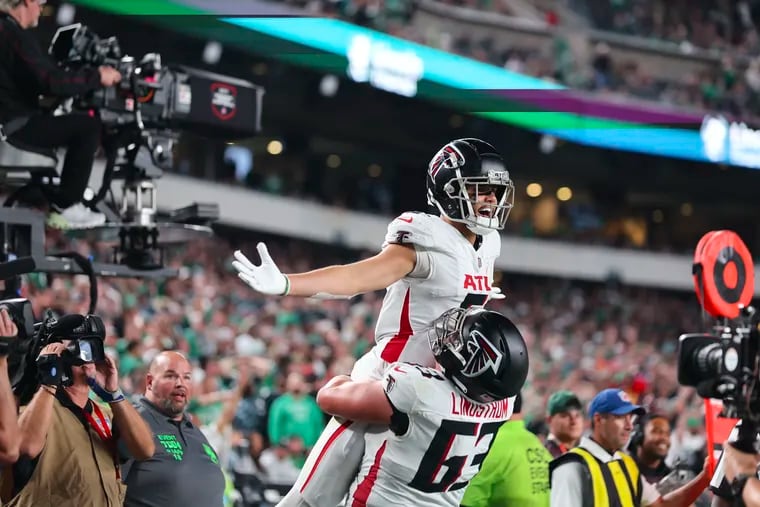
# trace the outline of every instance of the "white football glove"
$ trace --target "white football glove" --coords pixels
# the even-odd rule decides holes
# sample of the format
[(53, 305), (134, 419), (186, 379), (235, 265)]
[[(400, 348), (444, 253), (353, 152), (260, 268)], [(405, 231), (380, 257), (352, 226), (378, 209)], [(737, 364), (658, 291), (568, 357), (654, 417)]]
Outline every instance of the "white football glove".
[(502, 293), (501, 289), (497, 287), (492, 287), (491, 293), (489, 295), (489, 300), (501, 300), (506, 298), (506, 295)]
[(290, 283), (288, 279), (280, 270), (274, 262), (268, 252), (266, 245), (260, 241), (257, 246), (257, 250), (261, 259), (261, 266), (255, 266), (242, 252), (238, 250), (233, 253), (236, 260), (232, 262), (233, 267), (238, 271), (238, 277), (253, 289), (261, 293), (271, 295), (287, 295), (290, 288)]

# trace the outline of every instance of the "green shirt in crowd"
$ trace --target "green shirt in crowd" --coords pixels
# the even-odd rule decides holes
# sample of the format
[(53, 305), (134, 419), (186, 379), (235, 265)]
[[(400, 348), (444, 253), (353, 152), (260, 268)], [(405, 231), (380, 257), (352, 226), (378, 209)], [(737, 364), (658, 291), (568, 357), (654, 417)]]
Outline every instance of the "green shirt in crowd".
[(296, 398), (290, 394), (283, 394), (273, 401), (269, 412), (268, 428), (269, 438), (272, 444), (278, 444), (294, 436), (298, 436), (302, 438), (305, 447), (309, 449), (316, 443), (323, 429), (325, 420), (322, 412), (312, 396), (307, 395)]
[(478, 474), (471, 480), (460, 505), (467, 507), (550, 507), (549, 463), (553, 458), (537, 437), (526, 429), (523, 420), (505, 422), (499, 430), (492, 446)]

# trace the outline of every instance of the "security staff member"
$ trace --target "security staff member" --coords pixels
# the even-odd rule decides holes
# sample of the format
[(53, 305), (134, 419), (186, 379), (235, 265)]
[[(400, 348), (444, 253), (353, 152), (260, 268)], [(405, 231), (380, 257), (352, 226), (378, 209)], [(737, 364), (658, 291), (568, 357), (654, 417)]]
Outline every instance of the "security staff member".
[(102, 214), (91, 212), (81, 203), (90, 175), (96, 150), (99, 144), (101, 127), (98, 119), (84, 114), (52, 116), (41, 112), (39, 102), (40, 95), (66, 98), (116, 84), (122, 79), (120, 73), (112, 67), (104, 66), (97, 68), (86, 67), (73, 71), (62, 70), (44, 53), (29, 29), (37, 26), (45, 0), (0, 0), (0, 122), (9, 140), (33, 147), (48, 148), (67, 147), (66, 155), (60, 179), (60, 186), (56, 191), (50, 190), (47, 198), (66, 220), (78, 225), (94, 225), (106, 219)]
[(192, 391), (192, 369), (186, 358), (178, 352), (162, 352), (154, 358), (147, 374), (145, 395), (137, 402), (137, 410), (155, 434), (156, 452), (150, 460), (139, 462), (129, 461), (125, 466), (125, 482), (128, 487), (124, 507), (188, 507), (192, 506), (219, 507), (223, 505), (225, 479), (216, 453), (198, 427), (191, 422), (185, 413)]
[(549, 507), (549, 486), (548, 465), (552, 458), (551, 454), (544, 447), (539, 438), (526, 429), (521, 412), (522, 399), (519, 393), (515, 400), (512, 418), (501, 426), (478, 474), (470, 481), (461, 503), (461, 507)]
[(628, 441), (632, 428), (632, 414), (645, 414), (643, 407), (632, 404), (626, 393), (619, 389), (606, 389), (597, 394), (588, 408), (592, 426), (592, 436), (582, 438), (580, 445), (554, 461), (550, 464), (551, 488), (551, 507), (606, 507), (617, 504), (622, 507), (675, 506), (690, 506), (708, 485), (710, 476), (703, 470), (692, 482), (662, 497), (653, 485), (642, 479), (640, 472), (632, 458), (621, 451)]

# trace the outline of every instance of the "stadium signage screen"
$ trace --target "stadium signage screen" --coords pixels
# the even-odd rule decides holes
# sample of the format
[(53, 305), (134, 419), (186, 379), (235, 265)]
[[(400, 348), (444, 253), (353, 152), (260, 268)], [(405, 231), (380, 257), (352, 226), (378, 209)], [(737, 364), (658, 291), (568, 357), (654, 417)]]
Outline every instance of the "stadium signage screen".
[(709, 115), (704, 118), (700, 132), (706, 157), (713, 162), (756, 168), (760, 167), (760, 130), (756, 130), (749, 127), (744, 123), (732, 122), (720, 115)]
[[(336, 19), (326, 18), (254, 15), (262, 9), (255, 0), (246, 3), (249, 15), (238, 12), (241, 3), (222, 0), (74, 0), (75, 3), (122, 15), (152, 16), (154, 22), (172, 30), (208, 37), (269, 57), (347, 77), (392, 93), (443, 103), (453, 109), (589, 146), (674, 158), (760, 169), (760, 135), (750, 127), (721, 120), (703, 120), (703, 115), (678, 113), (661, 104), (611, 101), (597, 95), (580, 93), (557, 84), (397, 38)], [(199, 15), (215, 25), (187, 20)]]
[(378, 41), (369, 36), (362, 34), (357, 34), (350, 39), (346, 52), (346, 56), (348, 60), (347, 75), (356, 82), (367, 82), (379, 89), (408, 97), (413, 97), (417, 94), (418, 84), (424, 73), (424, 62), (413, 50), (406, 48), (396, 49), (385, 41)]

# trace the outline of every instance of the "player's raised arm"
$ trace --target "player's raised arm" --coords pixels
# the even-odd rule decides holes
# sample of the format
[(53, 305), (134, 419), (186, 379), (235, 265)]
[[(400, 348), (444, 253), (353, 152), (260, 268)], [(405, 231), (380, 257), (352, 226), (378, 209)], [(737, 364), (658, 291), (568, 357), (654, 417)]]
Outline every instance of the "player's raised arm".
[(240, 278), (253, 289), (264, 294), (300, 296), (351, 297), (358, 294), (383, 289), (402, 278), (414, 270), (417, 257), (414, 247), (410, 245), (389, 244), (380, 253), (367, 259), (350, 264), (330, 266), (303, 273), (285, 275), (280, 270), (270, 256), (264, 243), (259, 243), (257, 247), (262, 264), (256, 266), (240, 251), (235, 251), (233, 264)]

